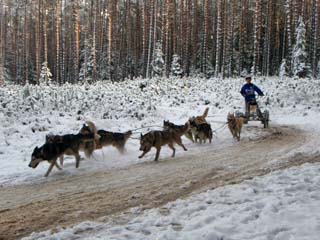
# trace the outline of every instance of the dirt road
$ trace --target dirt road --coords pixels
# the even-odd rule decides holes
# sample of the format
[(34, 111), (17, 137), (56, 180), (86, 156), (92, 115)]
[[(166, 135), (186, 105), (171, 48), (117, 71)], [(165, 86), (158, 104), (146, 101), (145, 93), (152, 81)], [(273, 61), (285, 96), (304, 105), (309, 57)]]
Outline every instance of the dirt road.
[[(308, 133), (291, 127), (279, 126), (271, 128), (256, 139), (247, 139), (230, 147), (218, 150), (211, 150), (195, 155), (189, 154), (183, 157), (164, 159), (157, 163), (153, 162), (142, 163), (125, 168), (111, 171), (90, 172), (77, 176), (65, 177), (42, 184), (22, 185), (0, 188), (0, 239), (18, 239), (35, 231), (41, 231), (54, 228), (58, 226), (68, 226), (86, 220), (93, 220), (99, 217), (114, 214), (136, 206), (141, 206), (148, 208), (159, 206), (169, 201), (188, 196), (192, 192), (205, 190), (228, 184), (237, 183), (252, 177), (265, 174), (272, 171), (308, 162), (315, 162), (320, 161), (320, 156), (311, 156), (297, 155), (288, 159), (285, 155), (308, 141)], [(279, 160), (276, 165), (271, 164), (275, 159)], [(253, 127), (250, 131), (257, 131)]]

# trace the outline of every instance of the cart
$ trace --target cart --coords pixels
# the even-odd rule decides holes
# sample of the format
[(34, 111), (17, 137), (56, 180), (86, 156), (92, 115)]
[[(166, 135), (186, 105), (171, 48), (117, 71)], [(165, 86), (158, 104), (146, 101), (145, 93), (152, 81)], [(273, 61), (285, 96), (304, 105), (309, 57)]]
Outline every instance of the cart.
[(234, 114), (239, 117), (243, 117), (244, 118), (244, 122), (247, 123), (250, 121), (259, 121), (263, 124), (264, 128), (268, 128), (270, 119), (269, 116), (269, 111), (267, 110), (265, 110), (262, 112), (256, 99), (252, 99), (248, 104), (246, 111), (248, 111), (247, 113), (243, 113), (239, 111), (238, 111)]

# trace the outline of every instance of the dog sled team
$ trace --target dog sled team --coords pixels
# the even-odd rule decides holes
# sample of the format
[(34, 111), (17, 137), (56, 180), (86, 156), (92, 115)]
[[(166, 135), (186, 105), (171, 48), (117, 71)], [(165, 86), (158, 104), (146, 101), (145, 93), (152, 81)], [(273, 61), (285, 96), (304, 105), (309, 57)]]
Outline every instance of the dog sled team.
[[(122, 154), (125, 149), (125, 144), (132, 135), (132, 131), (128, 131), (123, 133), (106, 131), (102, 129), (98, 130), (93, 122), (89, 121), (85, 123), (77, 134), (57, 135), (47, 135), (45, 143), (40, 147), (35, 147), (28, 167), (35, 168), (43, 161), (48, 161), (50, 165), (45, 175), (46, 178), (55, 167), (62, 171), (64, 155), (70, 155), (75, 157), (76, 163), (76, 168), (78, 168), (80, 163), (80, 151), (84, 152), (87, 158), (91, 157), (94, 151), (107, 146), (113, 146)], [(207, 139), (211, 143), (213, 136), (213, 132), (211, 126), (206, 119), (208, 116), (209, 108), (206, 108), (203, 114), (199, 116), (190, 118), (184, 125), (177, 125), (169, 121), (163, 121), (163, 130), (152, 131), (140, 136), (140, 150), (142, 153), (139, 158), (144, 157), (152, 148), (156, 149), (155, 161), (158, 161), (162, 146), (168, 145), (172, 150), (172, 157), (175, 157), (175, 145), (179, 145), (185, 152), (187, 149), (182, 142), (181, 136), (184, 136), (191, 141), (195, 143), (206, 143)], [(241, 136), (241, 130), (244, 123), (244, 117), (229, 113), (227, 117), (227, 125), (233, 137), (239, 141)], [(247, 81), (248, 85), (243, 87), (241, 93), (246, 98), (248, 98), (246, 94), (253, 94), (256, 86)], [(57, 162), (59, 158), (59, 163)]]

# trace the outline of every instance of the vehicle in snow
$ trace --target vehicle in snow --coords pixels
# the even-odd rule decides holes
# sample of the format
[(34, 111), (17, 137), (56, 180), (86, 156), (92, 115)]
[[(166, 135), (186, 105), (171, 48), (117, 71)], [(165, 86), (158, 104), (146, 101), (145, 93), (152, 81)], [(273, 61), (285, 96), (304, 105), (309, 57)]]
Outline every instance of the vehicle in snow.
[(270, 119), (269, 116), (269, 111), (267, 110), (265, 110), (262, 112), (259, 106), (258, 100), (254, 98), (246, 104), (248, 104), (248, 112), (244, 113), (237, 111), (235, 112), (235, 116), (242, 117), (244, 118), (244, 123), (248, 123), (250, 121), (261, 121), (262, 125), (263, 123), (264, 128), (268, 128)]

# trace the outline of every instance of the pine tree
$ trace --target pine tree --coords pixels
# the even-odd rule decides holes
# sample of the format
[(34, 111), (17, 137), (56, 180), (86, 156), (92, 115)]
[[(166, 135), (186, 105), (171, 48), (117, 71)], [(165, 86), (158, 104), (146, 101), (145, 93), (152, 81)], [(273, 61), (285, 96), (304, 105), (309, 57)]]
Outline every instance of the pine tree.
[(183, 71), (181, 67), (181, 61), (180, 57), (176, 54), (175, 55), (174, 53), (172, 62), (171, 67), (171, 75), (174, 76), (180, 76), (180, 78), (183, 74)]
[(206, 78), (209, 78), (214, 76), (215, 74), (215, 70), (209, 58), (209, 56), (207, 56), (206, 61), (206, 70), (205, 74)]
[(83, 82), (87, 82), (91, 83), (93, 81), (94, 67), (94, 50), (92, 46), (86, 40), (85, 49), (81, 51), (81, 56), (82, 62), (79, 75), (79, 80)]
[(101, 55), (97, 65), (97, 69), (98, 79), (103, 81), (105, 80), (109, 80), (110, 78), (109, 72), (110, 74), (108, 63), (108, 57), (106, 53), (105, 53)]
[(319, 80), (320, 80), (320, 61), (319, 59), (317, 66), (317, 70), (316, 79)]
[(153, 76), (163, 76), (165, 65), (164, 59), (164, 55), (162, 51), (161, 41), (160, 43), (159, 40), (156, 44), (154, 52), (154, 57), (152, 62)]
[(1, 78), (3, 82), (0, 83), (0, 88), (2, 85), (6, 85), (5, 86), (10, 84), (11, 82), (12, 84), (11, 80), (11, 76), (8, 68), (4, 67), (2, 68), (2, 72), (0, 72), (0, 80)]
[(43, 62), (41, 71), (40, 76), (39, 82), (40, 84), (44, 84), (48, 85), (51, 81), (52, 74), (49, 68), (48, 69), (48, 64), (47, 62)]
[(281, 79), (282, 81), (286, 75), (287, 77), (287, 66), (286, 59), (283, 59), (279, 70), (279, 76)]
[(309, 77), (310, 73), (310, 68), (307, 61), (306, 42), (306, 30), (304, 22), (302, 17), (299, 17), (298, 24), (298, 26), (296, 30), (296, 42), (293, 49), (292, 61), (293, 71), (294, 76), (297, 77), (302, 78)]

